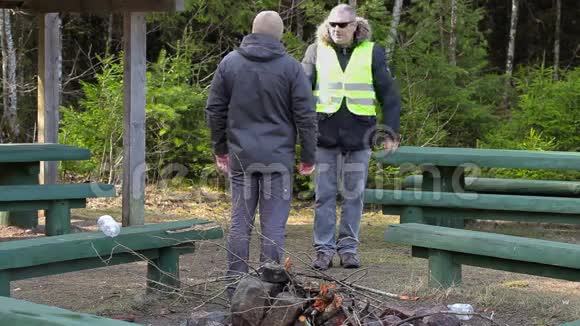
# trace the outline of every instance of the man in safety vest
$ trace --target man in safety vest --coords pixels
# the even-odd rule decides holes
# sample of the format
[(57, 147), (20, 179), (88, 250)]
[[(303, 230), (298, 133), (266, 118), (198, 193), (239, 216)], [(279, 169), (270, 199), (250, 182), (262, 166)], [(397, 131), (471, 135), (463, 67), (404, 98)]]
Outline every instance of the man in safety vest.
[[(318, 28), (317, 42), (309, 46), (302, 63), (306, 73), (312, 82), (318, 117), (318, 144), (316, 156), (316, 170), (315, 182), (316, 204), (314, 224), (314, 247), (317, 253), (312, 267), (322, 270), (331, 268), (334, 255), (338, 251), (341, 266), (345, 268), (360, 268), (360, 261), (358, 256), (359, 230), (363, 208), (363, 198), (372, 146), (379, 141), (385, 150), (394, 150), (399, 146), (400, 96), (386, 63), (385, 53), (382, 47), (370, 41), (371, 29), (367, 21), (357, 16), (354, 7), (343, 4), (333, 8), (328, 17)], [(336, 210), (337, 196), (340, 192), (342, 204), (339, 232), (336, 238), (337, 215)], [(382, 108), (382, 124), (377, 127), (377, 107)]]

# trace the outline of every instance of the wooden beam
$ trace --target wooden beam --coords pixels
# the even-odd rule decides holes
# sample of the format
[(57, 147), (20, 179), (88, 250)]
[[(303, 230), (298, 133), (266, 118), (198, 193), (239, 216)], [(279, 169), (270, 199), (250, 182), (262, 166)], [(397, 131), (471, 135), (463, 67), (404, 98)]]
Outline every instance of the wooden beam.
[(123, 226), (144, 225), (145, 185), (145, 175), (146, 171), (145, 160), (145, 130), (146, 80), (146, 22), (144, 13), (125, 13), (124, 18), (124, 136), (123, 144), (124, 148), (123, 189), (123, 201), (122, 216)]
[(181, 245), (193, 246), (189, 241), (216, 239), (223, 238), (223, 231), (218, 225), (206, 220), (192, 219), (172, 222), (152, 224), (121, 229), (121, 233), (115, 238), (108, 237), (101, 232), (83, 232), (51, 237), (43, 237), (14, 241), (7, 241), (0, 243), (0, 271), (34, 266), (41, 267), (41, 265), (89, 258), (106, 258), (118, 253), (130, 253), (137, 251), (170, 247)]
[(137, 12), (170, 11), (169, 12), (181, 11), (184, 10), (184, 0), (20, 0), (16, 1), (4, 0), (0, 2), (0, 8), (8, 8), (28, 10), (41, 13), (62, 12)]
[(499, 234), (450, 228), (410, 223), (398, 225), (390, 225), (385, 233), (385, 240), (395, 243), (445, 251), (506, 259), (576, 269), (580, 269), (580, 262), (577, 258), (580, 253), (580, 245)]
[[(52, 13), (39, 16), (38, 76), (38, 143), (58, 143), (58, 133), (60, 98), (61, 52), (61, 20), (58, 13)], [(39, 179), (39, 183), (52, 184), (56, 183), (58, 170), (57, 166), (57, 162), (42, 162)]]
[(29, 326), (33, 325), (72, 326), (124, 326), (122, 325), (130, 326), (135, 324), (117, 320), (104, 318), (98, 316), (81, 313), (50, 306), (37, 304), (21, 300), (0, 297), (0, 318), (5, 325), (14, 325)]
[(580, 214), (580, 198), (507, 195), (464, 193), (431, 192), (425, 191), (399, 191), (376, 189), (367, 189), (364, 193), (364, 199), (365, 203), (381, 204), (391, 206), (432, 207), (445, 208), (449, 210), (458, 209), (471, 209), (509, 211), (556, 213), (567, 214)]

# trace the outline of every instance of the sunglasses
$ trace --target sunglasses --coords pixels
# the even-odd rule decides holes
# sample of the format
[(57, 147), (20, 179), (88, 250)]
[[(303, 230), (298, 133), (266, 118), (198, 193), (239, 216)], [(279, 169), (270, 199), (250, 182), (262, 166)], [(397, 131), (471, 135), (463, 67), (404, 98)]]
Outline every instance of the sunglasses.
[(345, 28), (352, 23), (354, 22), (345, 22), (339, 23), (333, 22), (329, 22), (329, 25), (334, 28), (337, 27), (341, 28)]

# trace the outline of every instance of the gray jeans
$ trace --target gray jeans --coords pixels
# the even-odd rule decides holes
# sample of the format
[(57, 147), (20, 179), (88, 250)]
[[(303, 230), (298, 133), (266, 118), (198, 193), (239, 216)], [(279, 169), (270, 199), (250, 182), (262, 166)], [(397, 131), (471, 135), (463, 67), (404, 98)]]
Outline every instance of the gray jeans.
[(249, 247), (251, 234), (254, 224), (256, 210), (259, 204), (261, 231), (260, 237), (261, 245), (260, 262), (280, 262), (282, 258), (285, 238), (285, 228), (289, 213), (292, 194), (292, 180), (289, 172), (262, 173), (256, 172), (252, 173), (236, 171), (230, 171), (230, 178), (232, 199), (231, 228), (228, 235), (228, 275), (234, 275), (248, 272)]
[[(363, 193), (365, 188), (371, 151), (370, 149), (344, 152), (338, 149), (334, 149), (318, 147), (316, 155), (316, 169), (315, 182), (316, 204), (314, 223), (314, 247), (316, 251), (332, 256), (337, 250), (339, 254), (348, 253), (356, 253), (358, 249), (359, 238), (358, 238), (363, 207)], [(337, 208), (337, 196), (340, 192), (342, 199), (342, 205), (338, 240), (336, 240)]]

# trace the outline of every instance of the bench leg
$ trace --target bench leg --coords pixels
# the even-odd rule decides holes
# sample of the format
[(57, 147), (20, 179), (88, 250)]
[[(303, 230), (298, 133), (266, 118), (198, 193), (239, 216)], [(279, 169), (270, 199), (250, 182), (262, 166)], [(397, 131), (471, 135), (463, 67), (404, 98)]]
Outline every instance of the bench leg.
[(155, 289), (164, 292), (171, 293), (176, 291), (180, 288), (179, 267), (179, 261), (180, 253), (178, 248), (163, 248), (159, 249), (159, 257), (148, 264), (147, 275), (147, 282), (148, 290), (153, 290)]
[(446, 251), (433, 249), (429, 249), (429, 287), (434, 288), (448, 288), (461, 283), (461, 265), (454, 262), (452, 254)]
[(424, 224), (425, 222), (422, 208), (418, 207), (405, 207), (401, 213), (400, 218), (400, 222), (401, 224), (406, 223), (415, 223)]
[(9, 271), (0, 271), (0, 296), (6, 297), (10, 297), (10, 284), (11, 280), (10, 273)]
[[(428, 166), (423, 170), (423, 180), (422, 189), (425, 191), (440, 192), (463, 193), (465, 188), (465, 184), (464, 167)], [(455, 217), (437, 217), (435, 218), (427, 216), (426, 220), (428, 224), (433, 225), (463, 229), (465, 225), (464, 219)]]
[(70, 233), (70, 205), (68, 201), (55, 201), (50, 208), (45, 211), (46, 218), (45, 227), (46, 225), (45, 234), (48, 236), (61, 235)]

